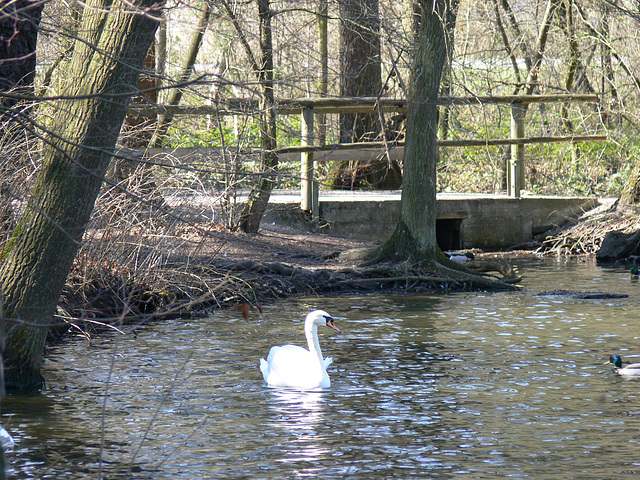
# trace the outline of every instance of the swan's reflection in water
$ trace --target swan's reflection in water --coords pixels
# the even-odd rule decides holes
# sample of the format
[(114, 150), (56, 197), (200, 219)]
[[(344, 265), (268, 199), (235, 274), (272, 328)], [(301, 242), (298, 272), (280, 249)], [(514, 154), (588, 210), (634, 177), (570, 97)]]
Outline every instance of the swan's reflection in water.
[(318, 427), (324, 416), (325, 402), (323, 398), (324, 393), (320, 390), (314, 391), (283, 390), (272, 390), (274, 400), (269, 405), (275, 415), (273, 425), (282, 430), (285, 437), (283, 453), (282, 462), (314, 462), (328, 455), (331, 451), (322, 445), (322, 436), (318, 431)]

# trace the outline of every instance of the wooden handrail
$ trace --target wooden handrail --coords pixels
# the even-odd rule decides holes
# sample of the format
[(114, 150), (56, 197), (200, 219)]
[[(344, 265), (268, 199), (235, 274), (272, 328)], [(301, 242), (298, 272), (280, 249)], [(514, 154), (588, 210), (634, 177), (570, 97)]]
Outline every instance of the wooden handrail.
[[(607, 139), (607, 135), (571, 135), (567, 136), (550, 136), (534, 137), (491, 139), (484, 140), (478, 139), (437, 140), (437, 145), (443, 147), (489, 146), (516, 145), (550, 143), (604, 141)], [(330, 144), (318, 146), (308, 145), (279, 147), (275, 151), (280, 154), (293, 153), (316, 152), (325, 152), (337, 150), (376, 149), (381, 149), (385, 147), (385, 142), (363, 142), (359, 143), (348, 143)], [(400, 147), (404, 147), (404, 141), (399, 142), (387, 142), (386, 146), (391, 148)]]
[[(320, 98), (304, 98), (280, 99), (275, 101), (276, 110), (280, 115), (301, 114), (301, 133), (302, 145), (277, 148), (277, 154), (300, 153), (301, 159), (302, 208), (307, 210), (317, 203), (313, 198), (313, 176), (314, 152), (369, 148), (385, 149), (391, 146), (402, 146), (404, 143), (376, 142), (313, 146), (313, 114), (374, 113), (393, 111), (403, 113), (407, 111), (407, 100), (401, 99), (366, 97), (322, 97)], [(511, 145), (511, 159), (507, 174), (508, 194), (518, 198), (524, 185), (524, 144), (543, 143), (602, 141), (608, 138), (604, 135), (584, 135), (536, 137), (525, 137), (524, 118), (527, 105), (537, 103), (581, 102), (586, 103), (597, 103), (599, 99), (598, 95), (566, 94), (555, 95), (514, 95), (447, 97), (437, 98), (437, 105), (509, 105), (511, 110), (511, 139), (498, 139), (440, 140), (437, 145), (445, 147), (484, 146)], [(158, 114), (187, 115), (247, 115), (258, 112), (258, 99), (230, 98), (217, 105), (185, 106), (176, 106), (131, 104), (128, 111), (141, 115), (152, 116)]]
[[(315, 98), (308, 98), (280, 99), (275, 101), (277, 112), (281, 114), (300, 114), (304, 109), (311, 108), (316, 113), (376, 113), (379, 106), (385, 111), (393, 111), (404, 112), (407, 108), (407, 100), (399, 99), (368, 97), (343, 97)], [(231, 98), (222, 102), (220, 106), (210, 105), (202, 105), (198, 106), (133, 104), (129, 108), (130, 112), (148, 116), (159, 114), (186, 115), (230, 115), (247, 114), (258, 110), (258, 101), (254, 99), (236, 98)], [(520, 95), (488, 96), (442, 97), (437, 100), (438, 105), (518, 104), (575, 102), (592, 103), (598, 103), (598, 95), (562, 94), (557, 95)]]

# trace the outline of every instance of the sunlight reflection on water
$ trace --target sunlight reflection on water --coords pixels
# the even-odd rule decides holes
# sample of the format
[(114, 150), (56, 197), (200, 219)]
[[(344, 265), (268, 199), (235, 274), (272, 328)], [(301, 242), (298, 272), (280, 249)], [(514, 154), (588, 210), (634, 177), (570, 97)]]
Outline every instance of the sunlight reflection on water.
[(280, 460), (284, 462), (296, 462), (301, 461), (314, 462), (328, 454), (329, 450), (319, 441), (317, 428), (324, 419), (323, 391), (299, 391), (283, 389), (279, 390), (273, 389), (274, 401), (269, 403), (269, 407), (273, 410), (274, 416), (273, 426), (282, 430), (284, 434), (292, 435), (294, 440)]
[[(640, 355), (640, 341), (636, 333), (639, 284), (631, 282), (625, 268), (603, 268), (582, 260), (519, 259), (525, 281), (520, 292), (308, 298), (264, 307), (264, 315), (246, 322), (232, 311), (219, 312), (211, 318), (167, 321), (141, 328), (137, 338), (106, 335), (88, 344), (80, 339), (57, 347), (49, 354), (45, 371), (50, 388), (36, 397), (8, 397), (2, 422), (17, 443), (9, 458), (14, 478), (96, 478), (99, 455), (107, 478), (275, 478), (314, 476), (325, 478), (463, 478), (633, 478), (640, 470), (636, 455), (640, 437), (639, 383), (618, 378), (603, 364), (616, 350), (628, 361)], [(306, 392), (265, 387), (257, 363), (273, 344), (303, 343), (302, 316), (310, 308), (322, 308), (339, 318), (340, 335), (323, 328), (319, 338), (325, 355), (334, 357), (331, 390)], [(629, 294), (627, 299), (588, 300), (537, 294), (554, 289), (597, 290)], [(102, 455), (100, 434), (104, 420), (105, 437)]]

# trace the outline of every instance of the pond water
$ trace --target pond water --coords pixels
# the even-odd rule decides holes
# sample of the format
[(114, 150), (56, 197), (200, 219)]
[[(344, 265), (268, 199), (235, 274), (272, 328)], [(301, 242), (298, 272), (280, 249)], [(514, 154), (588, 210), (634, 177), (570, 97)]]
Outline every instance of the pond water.
[[(514, 259), (524, 277), (523, 292), (459, 293), (442, 296), (353, 296), (303, 299), (265, 306), (263, 316), (254, 315), (247, 323), (233, 310), (218, 312), (208, 318), (173, 320), (139, 328), (137, 336), (109, 334), (89, 342), (80, 338), (56, 347), (48, 355), (44, 372), (49, 387), (38, 396), (11, 396), (4, 402), (2, 422), (17, 443), (9, 454), (10, 478), (77, 479), (116, 478), (150, 479), (263, 478), (425, 478), (620, 479), (640, 476), (640, 380), (624, 380), (604, 365), (611, 353), (619, 352), (625, 360), (640, 361), (638, 283), (630, 280), (627, 267), (601, 268), (588, 259)], [(335, 358), (329, 370), (333, 386), (327, 391), (306, 393), (265, 387), (257, 363), (273, 344), (304, 343), (301, 318), (308, 310), (321, 307), (336, 317), (341, 334), (324, 327), (318, 332), (324, 355)], [(585, 300), (535, 295), (543, 291), (561, 288), (629, 294), (629, 298), (613, 300)]]

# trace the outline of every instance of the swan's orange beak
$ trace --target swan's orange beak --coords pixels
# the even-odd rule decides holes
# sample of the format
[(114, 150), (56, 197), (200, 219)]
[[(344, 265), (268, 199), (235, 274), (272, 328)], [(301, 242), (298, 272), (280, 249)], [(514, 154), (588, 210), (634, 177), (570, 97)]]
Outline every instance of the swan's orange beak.
[(339, 328), (334, 324), (333, 318), (329, 317), (328, 317), (326, 321), (326, 325), (331, 328), (337, 331), (338, 332), (340, 332)]

